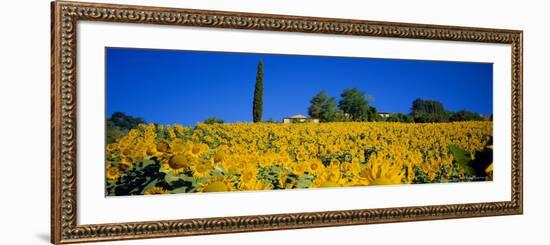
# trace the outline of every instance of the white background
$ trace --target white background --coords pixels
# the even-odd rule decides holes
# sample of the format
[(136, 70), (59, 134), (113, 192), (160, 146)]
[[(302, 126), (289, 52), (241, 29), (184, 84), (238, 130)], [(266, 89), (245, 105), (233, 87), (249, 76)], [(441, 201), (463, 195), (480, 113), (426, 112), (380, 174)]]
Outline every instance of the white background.
[[(78, 27), (79, 32), (78, 55), (78, 126), (78, 224), (88, 224), (209, 217), (231, 216), (371, 208), (504, 201), (510, 201), (511, 163), (511, 83), (510, 74), (511, 46), (503, 44), (488, 44), (423, 40), (373, 38), (297, 33), (263, 32), (244, 30), (228, 30), (222, 29), (87, 22), (81, 22)], [(308, 190), (189, 194), (131, 197), (105, 197), (104, 188), (104, 102), (105, 92), (104, 83), (105, 47), (118, 47), (205, 50), (213, 51), (286, 53), (312, 55), (441, 60), (493, 63), (494, 122), (495, 174), (494, 181), (487, 182), (423, 185), (312, 189)]]
[[(547, 202), (549, 164), (547, 158), (548, 119), (547, 96), (549, 89), (547, 74), (549, 53), (547, 28), (542, 24), (550, 20), (545, 13), (549, 7), (530, 1), (469, 1), (465, 0), (453, 2), (433, 1), (385, 1), (375, 2), (341, 0), (337, 1), (270, 0), (258, 1), (231, 0), (219, 1), (198, 0), (190, 1), (136, 1), (117, 1), (117, 2), (225, 10), (379, 20), (519, 29), (525, 30), (524, 67), (524, 111), (525, 145), (524, 156), (525, 214), (521, 216), (498, 217), (329, 228), (162, 239), (122, 242), (118, 243), (158, 244), (183, 243), (216, 244), (224, 242), (238, 242), (242, 244), (349, 243), (353, 244), (374, 243), (441, 244), (522, 243), (532, 239), (534, 243), (546, 244), (549, 239), (543, 232), (548, 230), (544, 222), (550, 218)], [(3, 189), (0, 213), (0, 224), (2, 231), (1, 244), (34, 244), (47, 243), (49, 234), (49, 91), (49, 1), (31, 1), (14, 1), (3, 5), (1, 48), (1, 79), (0, 100), (2, 113), (1, 128), (2, 175), (0, 179)]]

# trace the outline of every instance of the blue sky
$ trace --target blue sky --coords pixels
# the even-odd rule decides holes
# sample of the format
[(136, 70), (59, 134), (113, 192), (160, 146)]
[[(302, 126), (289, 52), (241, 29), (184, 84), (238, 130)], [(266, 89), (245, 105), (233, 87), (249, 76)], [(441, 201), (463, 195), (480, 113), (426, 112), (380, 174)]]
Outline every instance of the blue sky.
[(106, 48), (106, 113), (108, 118), (114, 112), (120, 111), (130, 115), (144, 118), (147, 122), (192, 125), (211, 116), (220, 118), (227, 122), (244, 122), (252, 120), (252, 104), (257, 65), (259, 60), (264, 60), (264, 119), (280, 120), (284, 117), (299, 114), (307, 115), (310, 98), (322, 90), (338, 99), (344, 88), (357, 88), (372, 97), (372, 103), (379, 111), (409, 113), (412, 102), (415, 98), (432, 99), (442, 102), (446, 109), (453, 111), (465, 109), (487, 115), (492, 113), (492, 63), (480, 63), (359, 58), (215, 52), (110, 48)]

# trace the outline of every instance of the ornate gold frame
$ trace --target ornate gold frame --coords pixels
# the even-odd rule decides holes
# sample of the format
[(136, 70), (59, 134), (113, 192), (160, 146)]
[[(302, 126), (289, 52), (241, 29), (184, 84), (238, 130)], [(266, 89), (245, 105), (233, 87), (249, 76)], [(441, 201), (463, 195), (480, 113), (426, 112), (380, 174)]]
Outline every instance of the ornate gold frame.
[[(523, 68), (522, 53), (523, 31), (492, 29), (355, 20), (245, 13), (152, 7), (56, 1), (51, 4), (52, 27), (51, 51), (51, 243), (67, 243), (148, 238), (256, 231), (382, 223), (487, 216), (522, 214), (523, 210), (522, 150), (523, 146), (522, 72)], [(396, 38), (406, 38), (511, 44), (512, 124), (511, 201), (480, 203), (335, 211), (209, 218), (84, 225), (77, 224), (77, 177), (76, 173), (77, 105), (77, 25), (78, 21), (93, 21), (172, 25), (292, 32), (318, 33)]]

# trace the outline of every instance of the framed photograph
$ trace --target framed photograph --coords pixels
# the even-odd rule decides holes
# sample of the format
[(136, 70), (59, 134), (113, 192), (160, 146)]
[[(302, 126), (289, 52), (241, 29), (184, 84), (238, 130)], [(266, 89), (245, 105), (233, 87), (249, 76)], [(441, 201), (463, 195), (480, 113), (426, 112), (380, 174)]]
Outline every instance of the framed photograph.
[(57, 1), (52, 3), (52, 146), (51, 243), (68, 243), (365, 224), (519, 214), (523, 212), (522, 175), (522, 31), (495, 29), (199, 10)]

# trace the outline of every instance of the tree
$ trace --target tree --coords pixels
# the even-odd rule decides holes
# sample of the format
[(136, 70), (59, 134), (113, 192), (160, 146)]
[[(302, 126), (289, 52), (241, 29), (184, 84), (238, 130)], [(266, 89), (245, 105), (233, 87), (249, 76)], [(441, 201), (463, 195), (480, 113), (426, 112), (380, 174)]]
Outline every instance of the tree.
[(405, 122), (407, 123), (414, 122), (413, 118), (411, 116), (401, 113), (394, 113), (396, 114), (391, 114), (390, 116), (386, 118), (386, 121), (391, 122)]
[(335, 114), (334, 115), (334, 120), (332, 121), (339, 122), (348, 122), (352, 121), (352, 119), (350, 115), (346, 113), (345, 113), (341, 110), (336, 110)]
[(444, 122), (448, 121), (449, 117), (449, 113), (445, 110), (443, 106), (440, 102), (432, 100), (425, 100), (417, 98), (413, 102), (411, 110), (411, 114), (413, 117), (415, 122), (419, 122), (423, 123), (428, 122)]
[(371, 106), (369, 106), (367, 117), (367, 120), (370, 121), (383, 121), (383, 117), (379, 115), (377, 109), (375, 107)]
[(258, 64), (257, 71), (254, 93), (253, 102), (253, 122), (258, 122), (262, 121), (263, 107), (263, 68), (264, 64), (262, 60), (260, 60)]
[(369, 106), (369, 103), (364, 93), (360, 92), (356, 87), (351, 89), (346, 89), (342, 92), (340, 100), (338, 106), (343, 113), (349, 115), (353, 121), (373, 121), (377, 119), (377, 115), (376, 108)]
[(336, 101), (334, 97), (330, 97), (323, 91), (321, 91), (311, 99), (310, 103), (310, 107), (308, 109), (308, 113), (310, 117), (320, 119), (321, 122), (326, 122), (337, 121), (337, 116)]
[(140, 124), (145, 124), (145, 122), (142, 118), (138, 117), (133, 117), (125, 114), (121, 112), (116, 112), (111, 115), (111, 117), (107, 120), (112, 122), (114, 127), (115, 126), (119, 127), (124, 130), (129, 130), (133, 128), (135, 128)]
[(203, 123), (208, 124), (222, 124), (225, 122), (221, 119), (216, 117), (210, 117), (206, 118), (203, 122)]
[(126, 134), (130, 129), (135, 128), (140, 124), (144, 124), (146, 122), (142, 118), (138, 117), (133, 117), (125, 114), (121, 112), (116, 112), (111, 115), (111, 117), (107, 119), (106, 124), (106, 140), (107, 144), (113, 143), (119, 138)]
[(106, 143), (108, 144), (116, 142), (116, 140), (120, 138), (125, 135), (128, 131), (129, 130), (124, 130), (117, 126), (116, 127), (112, 121), (107, 121), (106, 126)]
[(451, 114), (449, 121), (483, 121), (484, 119), (482, 116), (476, 113), (468, 111), (463, 109), (457, 112)]

